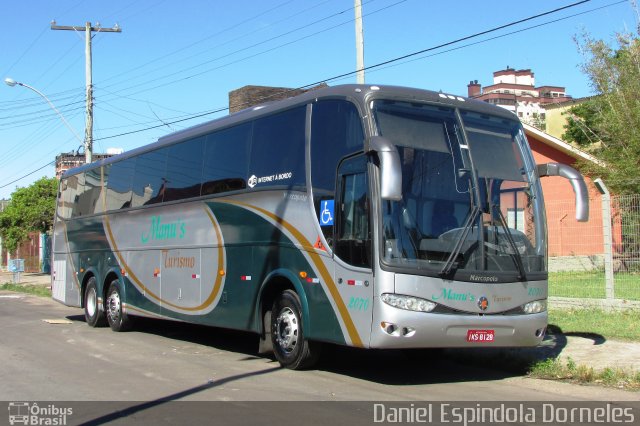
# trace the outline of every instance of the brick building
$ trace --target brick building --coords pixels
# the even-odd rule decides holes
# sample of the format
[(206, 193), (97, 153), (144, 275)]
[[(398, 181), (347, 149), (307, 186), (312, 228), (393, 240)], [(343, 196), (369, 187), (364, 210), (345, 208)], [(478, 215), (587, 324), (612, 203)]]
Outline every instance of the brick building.
[(299, 95), (306, 92), (323, 88), (328, 86), (324, 83), (308, 89), (296, 89), (281, 87), (258, 86), (250, 85), (229, 92), (229, 112), (234, 113), (253, 106), (284, 99)]
[[(62, 153), (56, 156), (55, 163), (55, 170), (56, 178), (60, 179), (61, 176), (65, 171), (85, 164), (85, 154), (81, 154), (73, 152), (71, 153)], [(93, 161), (98, 161), (107, 158), (111, 157), (113, 155), (118, 154), (122, 152), (122, 150), (117, 150), (111, 153), (109, 149), (107, 154), (92, 154)]]

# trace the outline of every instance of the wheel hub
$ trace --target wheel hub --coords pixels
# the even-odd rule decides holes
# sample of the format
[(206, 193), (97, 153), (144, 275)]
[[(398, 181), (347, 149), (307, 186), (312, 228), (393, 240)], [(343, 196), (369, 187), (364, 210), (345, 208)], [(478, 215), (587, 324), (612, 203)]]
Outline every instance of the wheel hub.
[(118, 320), (120, 314), (121, 308), (121, 303), (120, 298), (118, 293), (114, 291), (109, 296), (107, 303), (107, 311), (110, 319), (114, 322)]
[(299, 331), (299, 326), (297, 318), (292, 309), (287, 307), (282, 309), (276, 320), (276, 328), (275, 332), (276, 336), (276, 341), (282, 350), (288, 353), (292, 352), (295, 348), (297, 343)]
[(91, 318), (92, 317), (94, 316), (96, 312), (97, 303), (96, 302), (96, 292), (94, 288), (92, 288), (88, 291), (86, 304), (87, 312)]

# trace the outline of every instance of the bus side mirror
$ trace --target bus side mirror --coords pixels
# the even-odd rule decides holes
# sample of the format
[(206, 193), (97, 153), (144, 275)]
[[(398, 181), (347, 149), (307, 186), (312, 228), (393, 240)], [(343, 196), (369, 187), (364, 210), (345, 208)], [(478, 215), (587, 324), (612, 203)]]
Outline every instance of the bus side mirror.
[(589, 213), (589, 204), (587, 188), (586, 184), (581, 174), (573, 168), (567, 165), (556, 163), (545, 163), (537, 166), (538, 175), (541, 177), (550, 176), (560, 176), (568, 180), (572, 186), (575, 195), (576, 211), (576, 220), (582, 222), (588, 221)]
[(369, 152), (376, 152), (380, 162), (380, 195), (383, 200), (400, 201), (402, 198), (402, 169), (399, 154), (395, 146), (386, 138), (379, 136), (372, 136), (369, 141)]

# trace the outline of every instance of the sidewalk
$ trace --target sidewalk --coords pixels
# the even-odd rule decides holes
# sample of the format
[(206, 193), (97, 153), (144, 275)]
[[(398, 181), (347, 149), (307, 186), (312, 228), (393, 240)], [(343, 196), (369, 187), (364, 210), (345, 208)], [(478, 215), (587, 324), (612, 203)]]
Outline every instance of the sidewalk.
[(640, 342), (628, 342), (605, 339), (600, 336), (583, 333), (567, 333), (569, 334), (549, 335), (537, 349), (545, 358), (559, 356), (562, 361), (567, 362), (569, 358), (579, 365), (585, 365), (599, 371), (605, 368), (618, 368), (628, 371), (640, 372)]
[[(570, 333), (566, 334), (548, 334), (541, 345), (535, 348), (512, 348), (504, 349), (496, 348), (495, 351), (505, 351), (511, 355), (533, 359), (545, 359), (558, 357), (565, 362), (570, 358), (578, 365), (587, 365), (597, 370), (601, 370), (608, 367), (613, 368), (620, 368), (628, 371), (633, 370), (640, 372), (640, 342), (625, 342), (605, 339), (600, 336), (583, 333)], [(51, 286), (51, 275), (42, 273), (21, 273), (19, 285), (34, 285)], [(0, 284), (13, 282), (13, 273), (1, 271), (0, 276)], [(487, 351), (483, 349), (475, 349), (479, 356), (490, 356), (494, 351)]]
[[(51, 286), (51, 275), (43, 273), (31, 273), (23, 272), (19, 274), (20, 278), (18, 284), (25, 285), (34, 285)], [(0, 284), (10, 283), (14, 283), (14, 274), (10, 272), (4, 271), (0, 271)]]

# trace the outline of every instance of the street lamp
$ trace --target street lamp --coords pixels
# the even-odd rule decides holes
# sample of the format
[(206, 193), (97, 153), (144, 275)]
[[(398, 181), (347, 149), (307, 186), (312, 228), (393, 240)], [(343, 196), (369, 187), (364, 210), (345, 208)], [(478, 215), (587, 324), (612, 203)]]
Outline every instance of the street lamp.
[(4, 81), (8, 86), (13, 87), (17, 85), (20, 86), (25, 87), (33, 91), (43, 98), (54, 111), (55, 111), (66, 126), (73, 134), (80, 143), (87, 149), (86, 145), (76, 132), (67, 121), (63, 115), (43, 93), (31, 86), (24, 83), (18, 82), (10, 78), (5, 78)]

